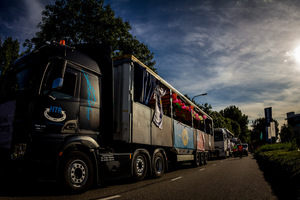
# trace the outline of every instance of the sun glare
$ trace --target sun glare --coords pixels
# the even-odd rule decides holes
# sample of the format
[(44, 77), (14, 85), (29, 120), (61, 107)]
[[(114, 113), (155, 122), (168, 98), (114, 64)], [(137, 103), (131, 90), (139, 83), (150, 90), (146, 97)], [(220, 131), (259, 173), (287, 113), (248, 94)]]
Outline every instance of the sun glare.
[(300, 46), (299, 46), (295, 48), (294, 53), (295, 58), (298, 63), (300, 64)]

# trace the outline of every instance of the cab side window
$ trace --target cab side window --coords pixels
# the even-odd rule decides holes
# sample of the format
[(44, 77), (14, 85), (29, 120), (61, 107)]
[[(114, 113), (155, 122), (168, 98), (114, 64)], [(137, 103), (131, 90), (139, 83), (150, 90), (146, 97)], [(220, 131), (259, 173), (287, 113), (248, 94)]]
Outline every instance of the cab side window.
[(44, 80), (44, 85), (43, 83), (44, 88), (42, 92), (45, 95), (50, 95), (55, 98), (69, 99), (74, 97), (76, 90), (76, 85), (78, 77), (78, 73), (67, 65), (65, 72), (62, 86), (57, 88), (52, 88), (53, 84), (53, 83), (57, 77), (57, 67), (54, 64), (50, 65), (48, 69)]

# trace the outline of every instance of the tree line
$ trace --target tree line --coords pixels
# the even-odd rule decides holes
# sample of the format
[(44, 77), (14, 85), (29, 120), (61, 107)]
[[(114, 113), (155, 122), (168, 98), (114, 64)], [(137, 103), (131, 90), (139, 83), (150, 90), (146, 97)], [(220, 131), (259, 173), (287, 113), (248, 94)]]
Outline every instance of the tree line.
[[(291, 126), (287, 124), (283, 124), (279, 130), (279, 124), (276, 119), (272, 118), (272, 121), (275, 122), (276, 138), (272, 138), (271, 141), (267, 141), (266, 125), (266, 121), (264, 117), (253, 120), (251, 125), (249, 128), (249, 120), (247, 115), (243, 114), (241, 110), (237, 106), (233, 105), (227, 107), (223, 110), (219, 111), (213, 111), (212, 106), (207, 103), (200, 105), (193, 101), (194, 105), (195, 104), (212, 117), (214, 121), (214, 128), (225, 128), (234, 134), (234, 136), (238, 138), (243, 142), (250, 144), (254, 149), (265, 144), (269, 143), (284, 142), (282, 143), (291, 142), (295, 142), (296, 136)], [(188, 95), (184, 95), (189, 99)]]
[[(250, 138), (251, 132), (248, 127), (249, 121), (248, 116), (242, 113), (242, 112), (237, 106), (233, 105), (227, 107), (223, 110), (219, 111), (213, 111), (211, 105), (207, 103), (201, 105), (192, 100), (193, 103), (202, 109), (202, 110), (213, 118), (214, 127), (217, 128), (225, 128), (227, 129), (243, 142), (247, 143), (251, 143), (251, 136)], [(191, 100), (188, 95), (185, 95), (187, 98)]]
[(266, 125), (266, 121), (264, 117), (260, 118), (258, 118), (254, 120), (252, 124), (251, 137), (251, 142), (254, 146), (258, 147), (263, 145), (267, 143), (273, 143), (273, 144), (279, 141), (284, 143), (291, 142), (296, 142), (296, 136), (294, 133), (293, 129), (290, 125), (286, 124), (283, 124), (279, 131), (279, 124), (277, 120), (273, 118), (272, 119), (273, 122), (275, 122), (276, 138), (272, 138), (271, 141), (266, 142), (267, 140)]
[[(116, 16), (109, 4), (105, 4), (103, 0), (56, 0), (53, 5), (47, 5), (42, 13), (42, 21), (37, 25), (38, 30), (33, 38), (27, 39), (23, 45), (27, 49), (20, 54), (20, 43), (9, 36), (3, 40), (0, 35), (0, 77), (5, 74), (11, 63), (24, 54), (42, 46), (52, 41), (57, 41), (64, 39), (69, 45), (81, 43), (99, 43), (110, 44), (112, 49), (112, 56), (115, 57), (126, 54), (132, 54), (149, 67), (156, 72), (154, 57), (154, 53), (150, 51), (147, 45), (141, 42), (134, 36), (130, 33), (131, 27), (130, 23)], [(264, 118), (260, 118), (253, 121), (252, 130), (249, 130), (248, 125), (249, 123), (248, 116), (242, 113), (240, 109), (234, 105), (230, 106), (219, 112), (213, 111), (211, 105), (207, 104), (201, 105), (197, 105), (213, 118), (215, 127), (226, 128), (236, 135), (234, 136), (239, 138), (244, 142), (262, 144), (265, 138), (260, 139), (261, 133), (265, 131)], [(285, 124), (281, 129), (283, 141), (288, 141), (293, 135), (290, 128)], [(278, 123), (276, 120), (276, 130), (278, 130)]]

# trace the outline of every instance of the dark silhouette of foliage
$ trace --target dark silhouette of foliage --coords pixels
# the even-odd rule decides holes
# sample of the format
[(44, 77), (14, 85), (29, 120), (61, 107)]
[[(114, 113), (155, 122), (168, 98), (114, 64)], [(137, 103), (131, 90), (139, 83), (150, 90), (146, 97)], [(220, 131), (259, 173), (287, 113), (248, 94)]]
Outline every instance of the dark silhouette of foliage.
[(64, 39), (68, 45), (83, 43), (103, 43), (111, 45), (113, 52), (113, 56), (118, 56), (128, 54), (132, 54), (153, 70), (156, 71), (154, 67), (155, 63), (152, 59), (154, 54), (149, 49), (147, 45), (138, 41), (136, 37), (129, 33), (131, 29), (129, 22), (123, 21), (120, 17), (116, 17), (114, 12), (111, 8), (109, 4), (105, 4), (103, 0), (56, 0), (55, 5), (47, 5), (42, 14), (43, 15), (42, 20), (37, 26), (40, 30), (36, 34), (31, 40), (26, 40), (25, 44), (29, 49), (34, 46), (37, 48), (51, 41), (57, 41)]

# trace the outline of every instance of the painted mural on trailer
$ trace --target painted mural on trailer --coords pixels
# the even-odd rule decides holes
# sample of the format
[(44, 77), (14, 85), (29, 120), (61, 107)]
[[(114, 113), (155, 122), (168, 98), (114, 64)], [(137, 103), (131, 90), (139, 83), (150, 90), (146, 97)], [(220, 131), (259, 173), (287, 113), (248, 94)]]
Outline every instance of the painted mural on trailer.
[(174, 147), (177, 148), (190, 149), (194, 149), (194, 144), (193, 129), (190, 127), (179, 122), (175, 120), (174, 121)]
[(205, 133), (203, 131), (197, 130), (197, 151), (199, 151), (204, 152), (205, 150), (205, 135), (204, 137)]

